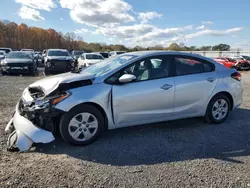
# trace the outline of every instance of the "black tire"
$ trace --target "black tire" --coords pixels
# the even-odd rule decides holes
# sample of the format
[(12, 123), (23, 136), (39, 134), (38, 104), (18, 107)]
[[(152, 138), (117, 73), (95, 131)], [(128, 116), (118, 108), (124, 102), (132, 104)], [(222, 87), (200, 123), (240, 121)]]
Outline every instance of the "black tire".
[[(81, 146), (89, 144), (96, 140), (100, 134), (104, 131), (105, 123), (105, 122), (104, 118), (102, 114), (98, 109), (91, 105), (86, 104), (82, 104), (75, 107), (68, 112), (63, 115), (60, 121), (59, 129), (62, 137), (66, 142), (72, 145), (81, 145)], [(89, 140), (83, 141), (79, 141), (74, 139), (70, 134), (68, 130), (71, 119), (80, 113), (84, 113), (84, 112), (92, 114), (96, 119), (98, 123), (98, 127), (95, 133)]]
[[(205, 121), (210, 122), (208, 123), (213, 123), (218, 124), (222, 123), (227, 119), (231, 109), (231, 104), (229, 99), (226, 95), (222, 94), (218, 94), (214, 96), (210, 101), (208, 105), (205, 117)], [(221, 100), (219, 99), (223, 99), (227, 102), (228, 108), (228, 109), (226, 113), (225, 117), (220, 120), (217, 120), (213, 115), (213, 107), (216, 101)]]

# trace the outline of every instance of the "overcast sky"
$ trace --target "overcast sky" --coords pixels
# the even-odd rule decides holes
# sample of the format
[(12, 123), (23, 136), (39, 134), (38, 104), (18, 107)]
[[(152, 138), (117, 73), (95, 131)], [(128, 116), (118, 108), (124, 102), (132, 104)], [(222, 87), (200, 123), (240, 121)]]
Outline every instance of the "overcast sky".
[(25, 23), (30, 26), (35, 26), (45, 28), (52, 28), (62, 32), (74, 32), (88, 42), (100, 42), (109, 44), (114, 43), (124, 44), (131, 47), (136, 45), (145, 46), (159, 45), (168, 46), (171, 42), (183, 43), (186, 45), (194, 45), (198, 46), (207, 45), (214, 45), (220, 43), (226, 43), (230, 45), (234, 48), (250, 49), (250, 27), (249, 16), (250, 0), (244, 0), (239, 1), (231, 0), (175, 0), (171, 1), (163, 0), (68, 0), (1, 0), (1, 4), (0, 19), (5, 19), (19, 23)]

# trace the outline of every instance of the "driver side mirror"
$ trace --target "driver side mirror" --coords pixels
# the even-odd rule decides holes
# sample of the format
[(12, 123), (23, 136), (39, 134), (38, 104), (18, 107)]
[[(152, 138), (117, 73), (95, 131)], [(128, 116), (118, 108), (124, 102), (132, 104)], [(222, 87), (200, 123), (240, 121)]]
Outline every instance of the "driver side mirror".
[(126, 74), (122, 75), (119, 79), (119, 82), (122, 83), (127, 83), (131, 82), (136, 79), (136, 76), (131, 74)]

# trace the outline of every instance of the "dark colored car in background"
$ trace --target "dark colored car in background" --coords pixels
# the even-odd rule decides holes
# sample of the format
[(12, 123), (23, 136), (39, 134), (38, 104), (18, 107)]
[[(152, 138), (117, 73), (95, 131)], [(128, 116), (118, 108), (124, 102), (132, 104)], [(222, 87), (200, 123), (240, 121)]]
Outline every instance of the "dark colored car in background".
[(45, 73), (47, 75), (53, 73), (61, 73), (68, 72), (75, 69), (75, 61), (72, 57), (67, 50), (63, 49), (50, 49), (46, 51), (46, 56), (44, 57)]
[(13, 50), (10, 48), (6, 48), (0, 47), (0, 51), (5, 51), (6, 55), (7, 54)]
[(5, 58), (1, 62), (1, 71), (3, 75), (6, 74), (17, 73), (24, 74), (26, 73), (36, 76), (38, 72), (37, 69), (37, 60), (33, 52), (25, 52), (19, 51), (15, 51), (7, 54)]

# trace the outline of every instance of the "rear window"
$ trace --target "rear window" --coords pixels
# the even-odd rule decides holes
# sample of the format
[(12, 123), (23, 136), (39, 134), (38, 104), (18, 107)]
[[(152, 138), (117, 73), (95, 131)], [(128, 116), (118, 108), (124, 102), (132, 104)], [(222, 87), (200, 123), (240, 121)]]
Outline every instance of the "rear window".
[(67, 51), (63, 51), (57, 50), (59, 51), (54, 50), (52, 51), (48, 51), (48, 56), (69, 56), (69, 53)]
[(211, 64), (205, 63), (201, 61), (187, 58), (175, 58), (176, 74), (178, 76), (192, 74), (202, 73), (205, 72), (209, 72), (213, 70), (213, 66)]

